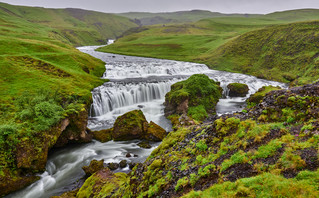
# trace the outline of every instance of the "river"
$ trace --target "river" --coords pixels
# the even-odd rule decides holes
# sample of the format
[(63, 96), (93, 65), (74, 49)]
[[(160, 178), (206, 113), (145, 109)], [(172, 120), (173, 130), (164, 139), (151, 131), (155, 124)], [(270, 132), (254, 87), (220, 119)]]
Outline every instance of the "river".
[[(191, 74), (203, 73), (209, 76), (210, 78), (220, 82), (224, 90), (223, 97), (217, 105), (216, 109), (218, 114), (230, 113), (242, 110), (249, 95), (256, 92), (260, 87), (268, 85), (286, 87), (285, 84), (261, 79), (251, 76), (242, 74), (211, 70), (204, 64), (149, 58), (136, 57), (105, 53), (94, 51), (98, 46), (88, 46), (77, 48), (83, 52), (100, 59), (106, 63), (106, 70), (102, 78), (111, 80), (96, 88), (92, 91), (93, 103), (90, 110), (89, 116), (88, 127), (92, 130), (97, 130), (111, 128), (116, 118), (121, 115), (129, 111), (136, 109), (141, 109), (144, 113), (148, 121), (153, 121), (161, 126), (169, 132), (171, 129), (171, 124), (164, 116), (164, 108), (163, 104), (166, 93), (170, 90), (170, 86), (174, 83), (188, 78)], [(46, 171), (38, 176), (42, 178), (28, 187), (5, 197), (10, 198), (45, 198), (60, 194), (66, 191), (72, 190), (80, 185), (85, 174), (82, 170), (82, 167), (89, 164), (91, 160), (95, 159), (99, 160), (104, 159), (105, 163), (114, 162), (119, 162), (124, 159), (130, 162), (143, 162), (160, 143), (153, 143), (151, 149), (144, 149), (137, 146), (138, 140), (134, 141), (100, 143), (97, 140), (87, 144), (69, 146), (65, 148), (57, 150), (50, 154), (46, 167)], [(245, 97), (236, 97), (232, 98), (227, 95), (228, 91), (226, 86), (232, 82), (246, 83), (249, 87), (249, 94)], [(127, 153), (135, 154), (137, 157), (126, 158)], [(115, 170), (125, 172), (129, 171), (128, 166), (127, 168)]]

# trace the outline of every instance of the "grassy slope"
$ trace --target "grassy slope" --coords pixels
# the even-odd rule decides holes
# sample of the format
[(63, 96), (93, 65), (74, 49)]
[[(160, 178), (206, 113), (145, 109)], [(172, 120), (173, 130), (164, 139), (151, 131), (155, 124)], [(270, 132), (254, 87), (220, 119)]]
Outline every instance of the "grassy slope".
[(0, 3), (0, 12), (8, 14), (12, 17), (26, 20), (29, 22), (39, 24), (53, 28), (52, 34), (58, 34), (74, 45), (79, 46), (81, 45), (104, 44), (108, 38), (116, 38), (129, 28), (138, 26), (135, 23), (124, 17), (115, 15), (97, 12), (78, 9), (48, 9), (36, 7), (13, 6), (8, 4)]
[(200, 57), (204, 54), (208, 54), (215, 49), (233, 38), (246, 32), (266, 26), (280, 23), (280, 21), (268, 19), (258, 18), (221, 17), (223, 18), (204, 19), (194, 23), (179, 25), (168, 25), (164, 27), (159, 25), (153, 26), (148, 26), (146, 31), (131, 34), (117, 40), (115, 44), (100, 49), (100, 51), (119, 53), (141, 56), (148, 56), (152, 57), (191, 61), (196, 58)]
[[(204, 19), (197, 22), (182, 25), (154, 26), (148, 26), (146, 30), (128, 35), (120, 39), (113, 45), (98, 49), (101, 51), (140, 56), (144, 56), (205, 63), (212, 67), (217, 69), (251, 74), (270, 79), (286, 82), (293, 80), (298, 76), (302, 76), (297, 83), (302, 84), (309, 82), (317, 78), (316, 68), (316, 58), (315, 54), (316, 48), (316, 32), (315, 25), (308, 24), (292, 24), (287, 26), (283, 25), (293, 22), (307, 20), (319, 20), (319, 10), (294, 10), (247, 18), (237, 17), (227, 17)], [(263, 49), (259, 47), (265, 44), (259, 41), (268, 42)], [(301, 48), (306, 49), (307, 52), (298, 53)], [(292, 69), (293, 72), (291, 76), (286, 73)], [(289, 47), (291, 54), (285, 53)], [(298, 71), (297, 65), (303, 65)], [(264, 60), (270, 56), (272, 60)], [(275, 25), (282, 25), (284, 26), (272, 27)], [(272, 39), (267, 41), (266, 37)], [(264, 72), (269, 69), (273, 69), (270, 71)], [(268, 66), (269, 62), (272, 66)]]
[(294, 23), (286, 25), (281, 25), (250, 32), (239, 37), (222, 46), (218, 49), (209, 55), (205, 61), (213, 68), (220, 69), (227, 69), (231, 71), (242, 72), (273, 80), (288, 82), (298, 79), (293, 83), (299, 84), (303, 84), (311, 82), (319, 78), (319, 58), (318, 47), (319, 35), (317, 29), (319, 23), (317, 20), (312, 22), (308, 22)]
[[(26, 151), (25, 160), (30, 161), (40, 159), (45, 161), (45, 149), (55, 137), (47, 137), (48, 129), (61, 119), (73, 114), (85, 111), (84, 106), (90, 102), (91, 90), (106, 81), (100, 78), (105, 70), (105, 65), (102, 61), (80, 52), (73, 47), (77, 45), (98, 44), (100, 39), (113, 38), (128, 29), (137, 25), (122, 17), (80, 10), (59, 10), (14, 6), (0, 3), (0, 126), (0, 182), (0, 196), (31, 182), (20, 178), (23, 174), (17, 166), (15, 153), (18, 145), (24, 145)], [(27, 153), (31, 149), (35, 149), (37, 153)], [(39, 171), (37, 167), (27, 171)], [(109, 25), (113, 30), (105, 29)], [(75, 19), (70, 15), (76, 15)]]
[(136, 19), (140, 20), (141, 24), (146, 25), (147, 25), (174, 23), (195, 22), (202, 19), (220, 17), (254, 17), (259, 15), (245, 14), (224, 14), (216, 12), (212, 12), (203, 10), (192, 10), (190, 11), (166, 12), (160, 13), (139, 12), (135, 12), (121, 13), (117, 15), (127, 17), (132, 19)]

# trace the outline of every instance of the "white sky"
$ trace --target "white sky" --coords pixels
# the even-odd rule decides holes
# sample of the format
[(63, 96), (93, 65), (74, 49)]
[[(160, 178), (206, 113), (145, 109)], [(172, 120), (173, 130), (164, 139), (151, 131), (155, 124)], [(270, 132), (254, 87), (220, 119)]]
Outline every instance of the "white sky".
[(264, 13), (262, 14), (278, 11), (306, 8), (314, 8), (319, 9), (319, 0), (0, 0), (2, 2), (16, 5), (37, 6), (51, 8), (80, 8), (90, 10), (113, 13), (134, 11), (155, 12), (166, 12), (197, 9), (208, 10), (215, 12), (230, 13)]

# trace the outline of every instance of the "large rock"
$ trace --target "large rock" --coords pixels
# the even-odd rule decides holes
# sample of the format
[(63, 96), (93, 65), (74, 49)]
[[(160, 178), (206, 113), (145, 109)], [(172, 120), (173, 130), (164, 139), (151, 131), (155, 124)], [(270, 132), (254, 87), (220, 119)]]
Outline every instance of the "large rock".
[(93, 131), (92, 133), (93, 135), (93, 138), (99, 141), (105, 143), (103, 142), (107, 142), (111, 140), (112, 140), (112, 138), (113, 128), (109, 129), (97, 131)]
[(143, 138), (145, 133), (147, 133), (148, 127), (148, 123), (142, 111), (140, 110), (133, 110), (117, 118), (114, 124), (113, 131), (113, 139), (116, 141), (121, 141), (128, 140), (139, 139)]
[(193, 117), (201, 120), (206, 117), (207, 117), (207, 113), (212, 114), (215, 112), (215, 107), (219, 99), (222, 95), (222, 88), (215, 81), (211, 79), (207, 76), (203, 74), (195, 74), (188, 79), (184, 81), (178, 82), (171, 86), (171, 91), (166, 94), (164, 103), (165, 107), (164, 112), (166, 117), (176, 114), (178, 115), (187, 114)]
[(90, 176), (96, 172), (104, 168), (104, 160), (96, 161), (98, 160), (92, 160), (89, 165), (90, 166), (86, 166), (82, 167), (82, 168), (86, 174), (86, 176)]
[[(78, 192), (76, 197), (82, 198), (83, 197), (111, 197), (112, 194), (113, 196), (114, 197), (122, 197), (121, 191), (120, 188), (125, 187), (124, 184), (126, 184), (129, 180), (129, 179), (125, 173), (117, 173), (113, 174), (108, 168), (105, 168), (97, 172), (87, 179), (83, 185)], [(116, 194), (115, 191), (120, 191)]]
[(164, 139), (164, 138), (167, 134), (167, 132), (161, 127), (152, 121), (149, 124), (147, 132), (144, 136), (144, 137), (146, 140), (155, 141), (160, 141)]
[(248, 94), (249, 88), (246, 84), (238, 83), (231, 83), (227, 85), (227, 87), (229, 90), (229, 96), (232, 97), (244, 97)]
[(71, 115), (68, 117), (69, 123), (65, 130), (64, 129), (62, 133), (59, 137), (55, 145), (55, 147), (62, 147), (68, 144), (69, 143), (84, 143), (91, 142), (92, 138), (92, 134), (90, 132), (87, 128), (88, 114), (88, 112), (84, 107), (79, 113)]
[(270, 85), (271, 86), (264, 86), (261, 88), (255, 93), (250, 96), (246, 101), (247, 103), (251, 103), (256, 104), (260, 103), (267, 93), (274, 90), (278, 90), (282, 88), (278, 87), (275, 87)]

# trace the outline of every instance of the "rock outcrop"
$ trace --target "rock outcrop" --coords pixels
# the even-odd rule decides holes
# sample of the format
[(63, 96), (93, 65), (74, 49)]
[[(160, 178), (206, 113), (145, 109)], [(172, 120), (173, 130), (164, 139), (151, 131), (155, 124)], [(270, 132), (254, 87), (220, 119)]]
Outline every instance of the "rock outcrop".
[(249, 88), (246, 84), (238, 83), (231, 83), (227, 85), (227, 87), (229, 90), (229, 96), (232, 97), (244, 97), (248, 94)]
[(210, 114), (214, 114), (216, 105), (220, 98), (222, 94), (222, 88), (214, 80), (210, 79), (206, 75), (202, 74), (195, 74), (188, 79), (184, 81), (178, 82), (171, 86), (171, 91), (166, 94), (164, 103), (165, 107), (164, 112), (166, 117), (174, 115), (179, 115), (186, 114), (190, 115), (194, 119), (200, 121), (204, 119)]
[(161, 141), (168, 133), (161, 127), (152, 121), (148, 123), (142, 111), (140, 110), (133, 110), (122, 115), (117, 118), (114, 124), (114, 127), (110, 129), (92, 132), (94, 138), (102, 142), (111, 141), (109, 140), (120, 141), (125, 141), (129, 140), (138, 139), (153, 141)]

